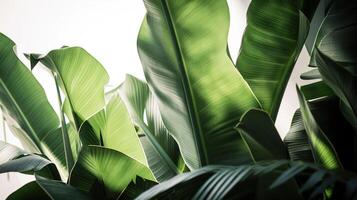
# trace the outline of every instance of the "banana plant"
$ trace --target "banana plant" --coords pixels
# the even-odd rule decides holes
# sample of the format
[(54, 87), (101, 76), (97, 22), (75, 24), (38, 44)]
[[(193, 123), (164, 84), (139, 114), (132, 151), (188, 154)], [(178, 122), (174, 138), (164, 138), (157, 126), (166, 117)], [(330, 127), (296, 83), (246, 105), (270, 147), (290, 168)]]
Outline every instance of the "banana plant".
[[(144, 70), (146, 82), (129, 75), (123, 83), (113, 90), (105, 93), (103, 89), (109, 78), (103, 66), (85, 50), (79, 47), (65, 47), (51, 51), (47, 54), (27, 54), (32, 68), (41, 65), (50, 70), (56, 84), (60, 110), (59, 119), (49, 103), (41, 86), (13, 51), (14, 43), (4, 35), (0, 35), (0, 101), (7, 124), (23, 143), (26, 151), (4, 144), (0, 152), (0, 173), (13, 171), (34, 174), (36, 179), (12, 194), (9, 199), (23, 199), (32, 194), (34, 198), (55, 199), (236, 199), (353, 199), (357, 195), (356, 178), (357, 167), (356, 112), (354, 35), (356, 35), (356, 3), (347, 1), (314, 0), (310, 1), (252, 0), (247, 11), (247, 24), (237, 62), (233, 62), (227, 51), (227, 40), (229, 28), (229, 12), (226, 0), (144, 0), (147, 12), (140, 29), (137, 42), (138, 51)], [(300, 76), (315, 82), (297, 88), (300, 105), (294, 116), (291, 128), (285, 139), (281, 139), (274, 123), (285, 88), (296, 61), (305, 43), (311, 55), (310, 66), (315, 68)]]

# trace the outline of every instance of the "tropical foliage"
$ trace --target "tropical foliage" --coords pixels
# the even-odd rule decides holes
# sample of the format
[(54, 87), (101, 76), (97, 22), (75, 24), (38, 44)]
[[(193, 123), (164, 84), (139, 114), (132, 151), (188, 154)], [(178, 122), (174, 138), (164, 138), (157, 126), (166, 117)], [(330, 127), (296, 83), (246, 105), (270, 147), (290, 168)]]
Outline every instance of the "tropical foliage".
[[(356, 63), (357, 3), (353, 1), (314, 0), (310, 1), (252, 0), (247, 11), (247, 24), (237, 61), (233, 61), (227, 49), (227, 40), (230, 22), (227, 0), (144, 0), (147, 12), (140, 29), (137, 43), (139, 56), (145, 73), (146, 82), (128, 74), (124, 83), (109, 91), (104, 90), (110, 77), (100, 62), (82, 48), (65, 46), (45, 54), (31, 53), (25, 54), (30, 64), (30, 69), (17, 57), (15, 43), (8, 37), (0, 33), (0, 104), (3, 116), (12, 133), (21, 140), (24, 150), (4, 142), (0, 142), (0, 173), (13, 172), (33, 174), (36, 178), (10, 195), (9, 199), (125, 199), (357, 199), (357, 68)], [(290, 130), (282, 141), (274, 124), (285, 89), (296, 61), (305, 45), (311, 57), (310, 64), (311, 70), (301, 75), (307, 84), (296, 88), (301, 107), (294, 114)], [(33, 67), (42, 67), (50, 72), (56, 85), (59, 113), (55, 112), (48, 100), (42, 87), (31, 72)]]

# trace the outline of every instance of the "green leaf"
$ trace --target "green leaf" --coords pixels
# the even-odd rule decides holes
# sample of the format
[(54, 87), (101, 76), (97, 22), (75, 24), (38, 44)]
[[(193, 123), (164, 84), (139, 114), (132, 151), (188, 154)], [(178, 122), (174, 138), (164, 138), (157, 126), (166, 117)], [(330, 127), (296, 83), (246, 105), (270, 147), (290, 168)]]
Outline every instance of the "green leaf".
[(5, 142), (1, 141), (0, 142), (0, 164), (2, 164), (17, 157), (21, 155), (22, 155), (29, 153), (15, 146)]
[(10, 195), (7, 199), (10, 200), (28, 199), (47, 200), (55, 199), (56, 200), (74, 200), (72, 199), (81, 200), (88, 200), (93, 199), (89, 195), (71, 186), (61, 182), (57, 181), (49, 180), (42, 178), (37, 178), (37, 180), (32, 182), (28, 183)]
[(313, 69), (303, 73), (304, 74), (301, 74), (300, 78), (304, 80), (309, 80), (320, 79), (322, 78), (320, 72), (319, 73), (318, 69), (314, 68), (316, 69)]
[[(66, 112), (71, 122), (75, 124), (76, 129), (79, 129), (81, 122), (85, 121), (104, 108), (105, 104), (104, 95), (104, 85), (108, 82), (109, 77), (103, 66), (92, 56), (85, 50), (79, 47), (67, 47), (50, 51), (46, 56), (40, 56), (39, 61), (55, 73), (57, 81), (66, 97), (68, 104), (64, 106), (71, 109), (72, 113)], [(72, 116), (76, 116), (80, 119), (78, 120)]]
[(41, 139), (46, 136), (49, 132), (58, 127), (59, 123), (58, 117), (49, 103), (46, 97), (44, 90), (23, 63), (19, 60), (14, 51), (15, 43), (4, 35), (0, 33), (0, 101), (4, 108), (5, 117), (11, 129), (17, 129), (13, 132), (26, 134), (27, 139), (26, 143), (35, 145), (32, 147), (41, 151), (40, 147)]
[(125, 105), (117, 94), (111, 96), (108, 103), (104, 109), (96, 114), (87, 121), (81, 126), (80, 133), (82, 141), (87, 145), (100, 145), (112, 149), (119, 151), (140, 162), (144, 165), (148, 165), (142, 145), (135, 129), (134, 125), (131, 121), (130, 117)]
[(288, 80), (305, 41), (309, 27), (309, 23), (304, 15), (299, 9), (298, 3), (294, 1), (289, 1), (271, 0), (267, 1), (261, 0), (253, 0), (249, 6), (247, 14), (247, 26), (244, 33), (241, 46), (240, 53), (237, 60), (236, 67), (248, 83), (259, 100), (262, 104), (264, 110), (270, 114), (273, 120), (275, 120)]
[[(0, 33), (0, 102), (3, 106), (5, 119), (11, 130), (14, 135), (19, 138), (24, 147), (31, 152), (42, 153), (51, 158), (52, 161), (56, 163), (57, 167), (61, 170), (61, 167), (56, 160), (64, 159), (62, 134), (52, 134), (59, 127), (59, 120), (55, 112), (49, 103), (42, 87), (23, 63), (19, 60), (14, 51), (15, 43), (4, 35)], [(51, 138), (51, 140), (45, 139), (47, 138)]]
[(357, 19), (357, 14), (355, 11), (357, 7), (357, 3), (344, 0), (339, 1), (334, 1), (331, 6), (330, 5), (328, 11), (326, 14), (315, 40), (314, 50), (313, 50), (310, 63), (312, 66), (316, 66), (316, 56), (319, 51), (341, 66), (344, 69), (348, 71), (353, 75), (357, 75), (357, 71), (355, 65), (357, 61), (355, 54), (355, 50), (357, 43), (354, 39), (357, 29), (356, 21)]
[[(318, 4), (317, 4), (315, 13), (314, 13), (312, 18), (310, 18), (311, 20), (309, 32), (308, 36), (306, 39), (305, 45), (308, 52), (311, 56), (315, 44), (315, 40), (318, 33), (320, 29), (321, 25), (325, 18), (327, 14), (333, 0), (318, 0)], [(304, 1), (307, 2), (311, 2), (309, 1)]]
[(0, 173), (15, 172), (30, 174), (40, 174), (47, 177), (60, 180), (59, 174), (54, 164), (47, 159), (39, 155), (34, 154), (30, 154), (27, 152), (13, 145), (0, 141)]
[(294, 161), (314, 162), (314, 159), (307, 134), (305, 129), (301, 115), (300, 109), (298, 109), (294, 114), (289, 132), (287, 134), (284, 139), (284, 142), (287, 147), (289, 154), (290, 160)]
[(357, 128), (357, 121), (352, 119), (356, 119), (357, 115), (357, 96), (356, 92), (357, 86), (357, 76), (350, 73), (340, 65), (333, 61), (331, 59), (319, 52), (316, 55), (316, 60), (324, 80), (331, 88), (334, 92), (341, 100), (345, 106), (348, 112), (355, 117), (346, 118), (347, 120), (351, 120), (351, 124)]
[[(342, 113), (340, 110), (340, 100), (336, 97), (327, 97), (323, 98), (320, 98), (309, 102), (309, 108), (316, 122), (330, 142), (333, 147), (336, 151), (338, 157), (345, 169), (351, 170), (355, 170), (354, 163), (354, 159), (350, 159), (355, 155), (353, 142), (355, 135), (352, 127), (344, 118)], [(301, 117), (299, 109), (294, 116), (291, 128), (284, 141), (289, 150), (290, 156), (294, 161), (301, 160), (307, 162), (314, 162), (310, 142)], [(343, 133), (343, 137), (341, 137), (340, 133)]]
[(142, 193), (149, 189), (158, 183), (151, 181), (143, 179), (139, 177), (137, 177), (135, 181), (134, 183), (134, 181), (129, 184), (124, 191), (120, 196), (118, 199), (134, 199)]
[(304, 96), (300, 89), (297, 86), (297, 91), (299, 99), (301, 112), (304, 125), (307, 134), (311, 145), (313, 154), (316, 162), (328, 169), (337, 169), (342, 167), (342, 166), (335, 150), (332, 144), (321, 129), (316, 121)]
[(305, 85), (301, 87), (301, 91), (302, 91), (306, 99), (309, 100), (316, 99), (324, 97), (335, 96), (335, 95), (331, 88), (323, 81), (319, 81), (317, 82)]
[(310, 62), (310, 64), (318, 67), (323, 79), (331, 88), (344, 104), (341, 106), (346, 118), (355, 128), (357, 131), (357, 96), (355, 91), (357, 86), (356, 82), (357, 76), (356, 64), (357, 62), (355, 50), (357, 46), (355, 36), (357, 33), (357, 24), (356, 26), (357, 14), (355, 11), (357, 7), (357, 3), (348, 1), (337, 1), (332, 3), (325, 17), (315, 40), (314, 48)]
[(154, 180), (154, 179), (149, 168), (132, 158), (120, 152), (100, 146), (83, 146), (77, 160), (77, 161), (71, 173), (69, 181), (70, 184), (79, 189), (88, 192), (97, 193), (97, 195), (103, 195), (109, 198), (116, 198), (129, 184), (137, 176), (150, 180)]
[(103, 141), (105, 147), (113, 149), (125, 154), (130, 157), (136, 160), (144, 165), (147, 165), (147, 162), (143, 148), (140, 142), (139, 138), (133, 125), (130, 118), (125, 106), (118, 95), (116, 95), (111, 98), (106, 108), (106, 122), (102, 133)]
[(4, 163), (0, 164), (0, 173), (14, 172), (18, 172), (28, 174), (33, 174), (35, 173), (45, 177), (51, 178), (52, 179), (61, 180), (61, 177), (54, 164), (49, 161), (41, 156), (35, 154), (32, 154), (28, 155), (24, 155), (8, 161)]
[[(155, 186), (143, 193), (137, 198), (138, 200), (145, 199), (265, 199), (283, 199), (303, 199), (296, 191), (294, 191), (287, 187), (291, 179), (301, 176), (324, 172), (327, 177), (339, 177), (340, 181), (347, 185), (348, 178), (341, 176), (337, 173), (329, 172), (314, 165), (303, 163), (296, 163), (288, 161), (271, 161), (264, 163), (259, 163), (252, 165), (230, 166), (207, 166), (175, 177), (169, 180)], [(293, 167), (281, 170), (281, 166), (291, 165)], [(276, 180), (275, 187), (271, 188), (270, 185)], [(273, 175), (276, 179), (264, 179)], [(308, 189), (316, 189), (315, 185)], [(259, 187), (262, 183), (265, 187)]]
[(248, 147), (250, 151), (252, 157), (254, 161), (269, 160), (288, 159), (288, 153), (286, 148), (280, 137), (280, 136), (275, 127), (274, 123), (266, 112), (260, 110), (252, 109), (245, 114), (240, 121), (236, 128), (241, 135)]
[(163, 121), (169, 131), (177, 141), (187, 166), (192, 170), (208, 164), (237, 164), (250, 161), (249, 154), (240, 137), (233, 128), (238, 122), (243, 113), (252, 108), (260, 108), (259, 104), (249, 87), (232, 63), (226, 51), (229, 25), (229, 14), (226, 0), (169, 1), (165, 0), (161, 1), (149, 0), (145, 2), (147, 10), (147, 15), (141, 27), (138, 39), (138, 49), (140, 58), (142, 62), (146, 78), (160, 109)]
[(195, 170), (193, 172), (181, 174), (174, 177), (164, 182), (157, 185), (146, 191), (136, 198), (136, 200), (157, 199), (165, 199), (169, 198), (176, 199), (188, 199), (192, 198), (195, 193), (205, 181), (217, 171), (221, 167), (217, 166), (207, 166), (202, 168)]
[[(42, 148), (44, 153), (52, 162), (56, 164), (63, 179), (65, 181), (68, 176), (68, 170), (66, 164), (65, 154), (63, 142), (62, 133), (61, 127), (52, 131), (45, 137), (43, 139), (44, 144), (41, 145)], [(80, 145), (79, 137), (77, 133), (73, 127), (69, 124), (67, 124), (67, 127), (72, 153), (74, 160), (76, 160), (81, 146)]]
[[(177, 164), (180, 158), (180, 153), (177, 144), (171, 136), (163, 123), (159, 109), (156, 100), (150, 92), (146, 83), (128, 74), (124, 83), (120, 86), (119, 91), (126, 105), (134, 123), (141, 128), (141, 131), (146, 135), (140, 137), (141, 142), (142, 142), (149, 165), (157, 180), (161, 182), (170, 178), (178, 174), (179, 170)], [(146, 115), (147, 123), (144, 122), (144, 116), (146, 110)]]

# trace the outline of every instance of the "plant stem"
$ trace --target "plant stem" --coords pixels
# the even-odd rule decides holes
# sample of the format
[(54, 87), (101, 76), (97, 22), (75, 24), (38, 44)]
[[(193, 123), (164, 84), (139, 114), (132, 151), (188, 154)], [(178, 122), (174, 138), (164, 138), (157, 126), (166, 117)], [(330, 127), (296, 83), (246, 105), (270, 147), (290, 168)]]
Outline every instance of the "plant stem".
[(59, 107), (60, 107), (61, 125), (62, 135), (64, 147), (65, 156), (68, 173), (70, 173), (71, 170), (74, 164), (74, 161), (71, 148), (70, 143), (68, 132), (65, 120), (64, 112), (62, 108), (62, 101), (60, 91), (57, 80), (57, 75), (54, 73), (52, 73), (55, 80), (55, 83), (57, 92)]

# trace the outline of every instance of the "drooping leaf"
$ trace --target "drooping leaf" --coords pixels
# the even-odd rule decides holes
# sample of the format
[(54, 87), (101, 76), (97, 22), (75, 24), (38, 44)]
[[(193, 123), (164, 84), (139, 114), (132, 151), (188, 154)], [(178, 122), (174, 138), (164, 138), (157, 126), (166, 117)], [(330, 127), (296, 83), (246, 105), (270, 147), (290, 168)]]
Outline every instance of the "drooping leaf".
[(61, 177), (54, 164), (49, 161), (41, 156), (35, 154), (32, 154), (28, 155), (24, 155), (8, 161), (4, 163), (0, 164), (0, 173), (14, 172), (18, 172), (28, 174), (35, 174), (35, 173), (44, 177), (45, 177), (56, 180), (61, 180)]
[(244, 33), (241, 47), (236, 66), (239, 71), (248, 83), (259, 100), (262, 104), (264, 110), (270, 114), (273, 120), (275, 120), (286, 86), (293, 68), (303, 46), (309, 29), (309, 24), (306, 17), (300, 10), (299, 3), (305, 1), (291, 1), (271, 0), (267, 1), (261, 0), (253, 0), (249, 6), (247, 14), (247, 26)]
[(192, 170), (208, 164), (240, 164), (250, 160), (248, 152), (240, 137), (233, 128), (238, 122), (243, 113), (252, 108), (260, 108), (259, 104), (249, 87), (232, 63), (226, 51), (229, 25), (229, 15), (227, 2), (223, 0), (173, 1), (166, 1), (149, 0), (144, 2), (147, 9), (147, 14), (142, 24), (138, 39), (138, 50), (148, 84), (158, 104), (165, 126), (177, 141), (186, 164)]
[(316, 121), (304, 96), (298, 86), (297, 89), (302, 117), (305, 129), (309, 139), (312, 149), (313, 154), (316, 162), (322, 166), (328, 169), (337, 169), (342, 167), (342, 166), (335, 150), (332, 144), (321, 129)]
[(13, 145), (0, 141), (0, 173), (14, 172), (18, 172), (22, 173), (31, 174), (37, 173), (52, 179), (56, 179), (60, 180), (59, 174), (54, 164), (47, 159), (39, 155), (29, 153)]
[[(349, 190), (345, 188), (342, 189), (333, 187), (334, 184), (340, 183), (345, 186), (350, 186), (354, 185), (349, 181), (357, 179), (355, 175), (349, 175), (333, 171), (328, 171), (315, 165), (300, 162), (282, 161), (272, 161), (265, 163), (258, 163), (254, 165), (228, 166), (207, 166), (194, 171), (177, 176), (169, 180), (155, 186), (143, 193), (137, 198), (138, 200), (145, 199), (266, 199), (300, 199), (299, 195), (289, 190), (279, 191), (279, 189), (285, 186), (292, 178), (303, 177), (312, 177), (319, 178), (315, 174), (322, 174), (327, 178), (335, 177), (334, 181), (327, 183), (323, 180), (321, 184), (310, 184), (311, 181), (303, 183), (303, 188), (305, 185), (306, 190), (311, 191), (307, 195), (314, 193), (318, 195), (316, 199), (320, 199), (325, 189), (332, 188), (333, 193), (342, 194)], [(270, 186), (263, 188), (258, 187), (260, 182), (265, 176), (274, 174), (279, 176), (274, 179), (268, 181)], [(291, 165), (291, 167), (281, 171), (281, 166)]]
[[(161, 116), (158, 106), (146, 83), (128, 74), (125, 81), (120, 87), (119, 91), (135, 124), (140, 127), (145, 136), (139, 137), (142, 143), (148, 160), (148, 163), (156, 178), (160, 182), (168, 179), (178, 174), (179, 169), (177, 167), (178, 160), (180, 159), (180, 153), (177, 145), (173, 138), (170, 136), (168, 131), (164, 125)], [(144, 122), (146, 112), (147, 123)]]
[(288, 153), (281, 139), (279, 134), (276, 129), (273, 122), (267, 113), (263, 111), (254, 109), (247, 112), (242, 118), (236, 128), (241, 135), (248, 147), (250, 151), (254, 161), (271, 160), (288, 159)]
[(15, 146), (5, 142), (1, 141), (0, 142), (0, 164), (2, 164), (8, 161), (21, 155), (22, 155), (29, 153)]
[(136, 160), (120, 152), (100, 146), (84, 146), (81, 150), (76, 163), (71, 173), (69, 181), (70, 184), (79, 189), (93, 194), (106, 196), (108, 198), (116, 198), (130, 183), (137, 176), (139, 176), (149, 180), (154, 180), (153, 176), (151, 173), (150, 169)]
[(304, 80), (309, 80), (320, 79), (322, 78), (320, 73), (317, 68), (315, 68), (313, 69), (308, 71), (303, 73), (304, 74), (301, 74), (300, 78)]
[(53, 199), (57, 200), (71, 200), (75, 199), (80, 200), (88, 200), (93, 199), (89, 195), (71, 186), (61, 182), (42, 178), (37, 178), (37, 180), (32, 182), (28, 183), (10, 195), (7, 199), (9, 200), (30, 199), (28, 198), (39, 200), (49, 200)]
[(181, 199), (188, 199), (192, 198), (201, 185), (221, 167), (218, 166), (208, 166), (201, 168), (190, 173), (186, 173), (178, 175), (172, 178), (157, 185), (146, 191), (136, 198), (136, 200), (155, 199), (167, 199), (168, 197), (172, 198)]

